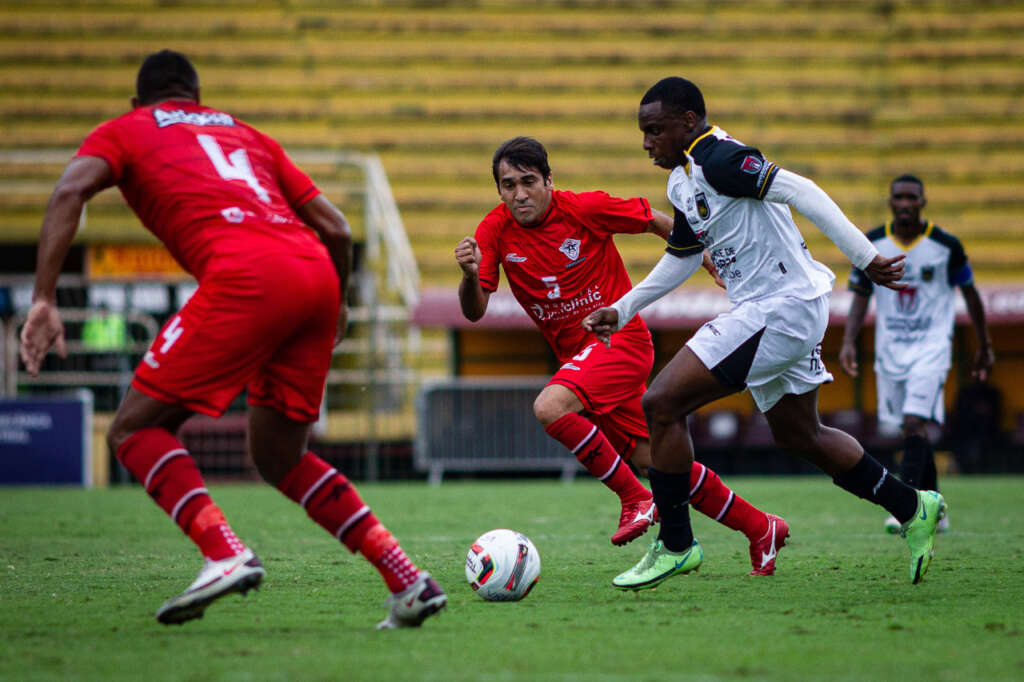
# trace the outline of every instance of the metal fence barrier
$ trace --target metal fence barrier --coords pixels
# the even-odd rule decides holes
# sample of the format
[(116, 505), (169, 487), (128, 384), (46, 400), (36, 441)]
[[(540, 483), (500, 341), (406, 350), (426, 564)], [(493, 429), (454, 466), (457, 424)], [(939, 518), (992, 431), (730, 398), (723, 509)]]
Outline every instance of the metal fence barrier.
[(547, 435), (533, 413), (532, 403), (546, 383), (546, 378), (515, 378), (451, 380), (423, 385), (417, 396), (418, 427), (414, 444), (414, 465), (419, 472), (427, 472), (430, 484), (439, 485), (446, 471), (477, 472), (558, 471), (564, 481), (571, 481), (582, 468), (566, 448)]

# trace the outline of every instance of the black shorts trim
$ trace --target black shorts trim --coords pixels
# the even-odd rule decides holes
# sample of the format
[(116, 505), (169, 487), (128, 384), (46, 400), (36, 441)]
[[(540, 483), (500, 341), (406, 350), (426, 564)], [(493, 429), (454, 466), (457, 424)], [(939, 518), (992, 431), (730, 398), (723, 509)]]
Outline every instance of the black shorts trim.
[(718, 364), (709, 370), (727, 387), (742, 390), (746, 388), (746, 381), (761, 339), (767, 327), (763, 327), (738, 347)]

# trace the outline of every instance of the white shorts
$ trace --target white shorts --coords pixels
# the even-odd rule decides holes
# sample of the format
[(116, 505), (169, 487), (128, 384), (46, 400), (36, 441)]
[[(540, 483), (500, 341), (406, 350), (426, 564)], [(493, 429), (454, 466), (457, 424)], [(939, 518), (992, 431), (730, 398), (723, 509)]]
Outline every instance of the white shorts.
[(905, 415), (913, 415), (942, 424), (944, 420), (944, 386), (946, 371), (939, 373), (932, 372), (912, 375), (900, 380), (895, 380), (876, 370), (876, 382), (878, 402), (878, 418), (882, 423), (901, 425)]
[(821, 359), (821, 342), (829, 320), (829, 293), (816, 299), (804, 300), (791, 297), (777, 297), (743, 303), (703, 325), (686, 344), (709, 370), (727, 385), (749, 389), (759, 409), (764, 412), (770, 409), (785, 395), (806, 393), (833, 379)]

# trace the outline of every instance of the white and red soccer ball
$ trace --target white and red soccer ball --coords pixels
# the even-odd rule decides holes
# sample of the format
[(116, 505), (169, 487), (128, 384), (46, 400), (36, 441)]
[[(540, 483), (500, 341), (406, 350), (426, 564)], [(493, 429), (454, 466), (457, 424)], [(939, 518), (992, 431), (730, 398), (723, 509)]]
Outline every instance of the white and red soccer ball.
[(465, 569), (467, 580), (474, 591), (486, 601), (518, 601), (527, 595), (539, 578), (541, 565), (539, 554), (530, 539), (518, 532), (506, 529), (495, 529), (482, 534), (472, 545), (467, 556)]

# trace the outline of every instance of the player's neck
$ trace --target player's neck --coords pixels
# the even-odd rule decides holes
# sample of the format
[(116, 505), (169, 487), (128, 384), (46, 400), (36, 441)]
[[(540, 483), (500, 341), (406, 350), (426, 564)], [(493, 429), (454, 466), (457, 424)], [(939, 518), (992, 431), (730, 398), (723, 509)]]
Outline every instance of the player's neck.
[(919, 219), (918, 220), (905, 222), (893, 221), (892, 226), (892, 234), (904, 243), (910, 243), (925, 232), (927, 222)]

